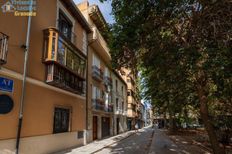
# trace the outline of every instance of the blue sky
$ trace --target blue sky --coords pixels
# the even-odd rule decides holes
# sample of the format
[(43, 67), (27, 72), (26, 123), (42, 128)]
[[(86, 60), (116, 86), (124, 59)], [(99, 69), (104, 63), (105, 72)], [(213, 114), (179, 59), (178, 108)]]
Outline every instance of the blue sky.
[[(111, 24), (111, 23), (115, 22), (114, 21), (111, 15), (112, 8), (111, 5), (111, 0), (107, 0), (106, 2), (102, 3), (98, 0), (89, 0), (87, 1), (91, 4), (89, 5), (93, 4), (97, 4), (99, 7), (105, 18), (107, 22)], [(75, 3), (79, 3), (85, 0), (74, 0)]]

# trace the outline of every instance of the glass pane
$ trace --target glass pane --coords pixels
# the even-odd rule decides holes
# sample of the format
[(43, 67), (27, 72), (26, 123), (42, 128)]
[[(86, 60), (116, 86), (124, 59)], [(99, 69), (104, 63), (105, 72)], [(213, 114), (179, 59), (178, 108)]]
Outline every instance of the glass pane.
[(56, 33), (53, 33), (52, 42), (52, 48), (51, 55), (52, 53), (51, 58), (53, 60), (55, 60), (55, 52), (56, 38)]
[(48, 70), (47, 75), (47, 82), (49, 82), (53, 81), (53, 65), (48, 65), (47, 72)]
[(60, 40), (59, 39), (58, 46), (57, 61), (61, 64), (65, 65), (65, 44)]
[(79, 58), (76, 54), (75, 56), (74, 61), (74, 72), (79, 74), (78, 70), (79, 68)]
[(59, 132), (60, 130), (62, 116), (60, 110), (56, 108), (55, 110), (54, 119), (54, 132)]
[(66, 64), (69, 69), (72, 69), (73, 67), (73, 54), (71, 50), (69, 48), (67, 51), (67, 55)]

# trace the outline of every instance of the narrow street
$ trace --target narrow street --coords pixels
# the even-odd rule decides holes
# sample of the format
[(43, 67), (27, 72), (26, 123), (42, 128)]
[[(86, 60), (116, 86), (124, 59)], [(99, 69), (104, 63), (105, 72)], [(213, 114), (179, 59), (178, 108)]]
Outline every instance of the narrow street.
[(170, 137), (166, 135), (165, 130), (161, 129), (153, 129), (149, 127), (140, 130), (132, 135), (115, 143), (109, 145), (105, 147), (102, 148), (92, 153), (97, 154), (149, 154), (209, 154), (209, 152), (203, 149), (196, 145), (194, 145), (182, 139), (178, 139), (174, 142)]
[(181, 153), (181, 151), (176, 144), (173, 143), (170, 139), (163, 131), (164, 130), (155, 129), (155, 130), (150, 127), (139, 131), (139, 132), (119, 142), (112, 145), (106, 147), (95, 153), (98, 154), (109, 154), (107, 153), (115, 154), (119, 154), (123, 153), (128, 154), (139, 154), (143, 153), (156, 154), (164, 154)]
[(149, 152), (149, 148), (152, 141), (152, 137), (153, 129), (149, 127), (141, 130), (135, 134), (125, 139), (120, 141), (121, 142), (116, 143), (105, 148), (98, 152), (95, 153), (98, 154), (106, 154), (110, 153), (114, 154), (119, 153), (133, 154), (138, 153), (142, 154), (143, 153), (147, 153)]

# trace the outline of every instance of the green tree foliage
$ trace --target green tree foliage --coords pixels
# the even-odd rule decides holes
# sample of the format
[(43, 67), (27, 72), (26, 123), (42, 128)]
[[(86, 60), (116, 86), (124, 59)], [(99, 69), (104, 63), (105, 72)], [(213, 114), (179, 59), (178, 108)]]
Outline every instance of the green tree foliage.
[[(159, 0), (112, 0), (113, 13), (116, 23), (112, 25), (110, 47), (114, 66), (119, 68), (122, 66), (140, 68), (144, 79), (144, 83), (146, 97), (152, 100), (155, 105), (163, 108), (169, 111), (170, 115), (175, 116), (176, 113), (181, 113), (186, 106), (191, 106), (200, 111), (200, 114), (211, 142), (214, 153), (220, 154), (225, 152), (220, 147), (214, 131), (213, 125), (210, 121), (210, 117), (217, 115), (211, 111), (217, 108), (220, 115), (227, 114), (231, 111), (232, 95), (232, 13), (232, 4), (231, 0)], [(220, 104), (213, 107), (212, 104)]]

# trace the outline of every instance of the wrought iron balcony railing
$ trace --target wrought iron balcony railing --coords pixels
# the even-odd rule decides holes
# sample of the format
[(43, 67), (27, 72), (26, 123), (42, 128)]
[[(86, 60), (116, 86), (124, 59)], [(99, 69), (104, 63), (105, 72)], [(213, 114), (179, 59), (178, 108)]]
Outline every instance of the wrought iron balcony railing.
[(113, 112), (113, 105), (111, 104), (109, 104), (107, 110), (109, 112)]
[(113, 105), (109, 104), (110, 105), (106, 105), (102, 99), (92, 99), (92, 106), (94, 110), (95, 110), (106, 112), (113, 112)]
[(64, 67), (58, 63), (54, 63), (46, 65), (47, 67), (47, 77), (46, 82), (51, 85), (58, 87), (62, 89), (67, 90), (74, 93), (80, 94), (84, 94), (85, 92), (85, 85), (83, 80), (76, 76), (77, 75), (70, 71), (69, 71)]
[(103, 79), (103, 71), (95, 65), (93, 66), (92, 67), (92, 77), (97, 80), (101, 82)]
[(104, 81), (105, 85), (109, 85), (112, 86), (112, 78), (107, 76), (104, 76)]

